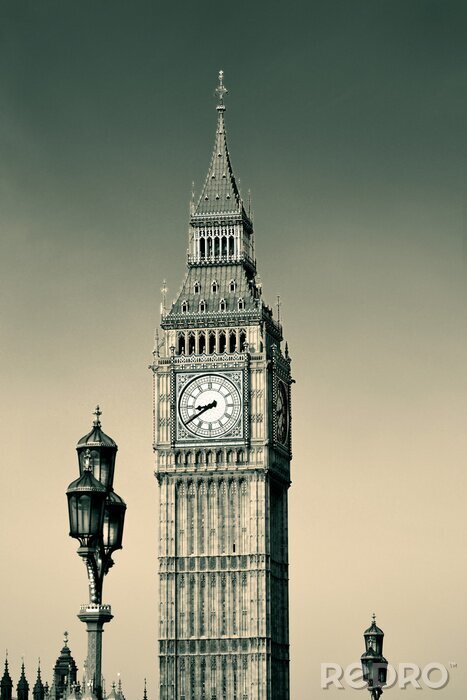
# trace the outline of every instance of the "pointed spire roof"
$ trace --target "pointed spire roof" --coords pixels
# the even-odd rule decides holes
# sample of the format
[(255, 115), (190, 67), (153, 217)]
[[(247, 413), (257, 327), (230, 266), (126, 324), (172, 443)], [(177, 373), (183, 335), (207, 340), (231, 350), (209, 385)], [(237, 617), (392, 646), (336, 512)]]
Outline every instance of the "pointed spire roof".
[(20, 678), (17, 685), (17, 696), (18, 700), (27, 700), (29, 691), (29, 684), (26, 678), (25, 673), (25, 666), (23, 660), (21, 668), (21, 673)]
[(225, 111), (224, 96), (227, 92), (223, 82), (224, 75), (222, 69), (219, 73), (219, 82), (216, 92), (219, 98), (217, 107), (218, 117), (213, 151), (209, 168), (203, 188), (197, 204), (194, 209), (194, 215), (217, 215), (238, 213), (244, 210), (237, 184), (234, 176), (227, 144), (224, 116)]
[(45, 688), (42, 682), (41, 676), (40, 659), (39, 659), (37, 672), (37, 676), (35, 684), (33, 688), (33, 694), (34, 700), (44, 700), (45, 694)]
[(144, 680), (144, 685), (143, 700), (148, 700), (147, 689), (147, 681), (145, 677)]
[(112, 684), (112, 689), (108, 696), (107, 695), (107, 700), (118, 700), (117, 690), (116, 689), (116, 685), (114, 681)]
[(0, 685), (0, 700), (11, 700), (12, 696), (12, 692), (13, 684), (11, 677), (9, 673), (8, 660), (8, 652), (6, 652), (4, 673), (1, 680)]

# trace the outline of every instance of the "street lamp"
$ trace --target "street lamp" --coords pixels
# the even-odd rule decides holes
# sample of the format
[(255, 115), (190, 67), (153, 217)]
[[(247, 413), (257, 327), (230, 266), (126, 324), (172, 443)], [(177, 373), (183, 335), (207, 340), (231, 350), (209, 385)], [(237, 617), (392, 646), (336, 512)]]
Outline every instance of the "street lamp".
[(126, 506), (123, 500), (113, 491), (113, 483), (116, 453), (118, 448), (115, 442), (102, 431), (100, 419), (101, 411), (97, 405), (92, 430), (78, 441), (77, 448), (80, 476), (68, 486), (67, 493), (70, 530), (70, 536), (79, 541), (78, 555), (83, 558), (87, 568), (89, 588), (89, 603), (81, 606), (78, 618), (86, 623), (88, 635), (88, 650), (86, 666), (86, 680), (89, 688), (93, 690), (98, 700), (102, 700), (102, 641), (103, 625), (112, 619), (111, 607), (102, 603), (103, 579), (113, 564), (112, 555), (114, 551), (121, 549)]
[(375, 617), (373, 613), (371, 626), (364, 632), (365, 650), (361, 657), (361, 661), (363, 673), (363, 678), (366, 683), (371, 694), (372, 700), (378, 700), (383, 692), (382, 687), (386, 684), (388, 663), (382, 654), (384, 633), (376, 624)]

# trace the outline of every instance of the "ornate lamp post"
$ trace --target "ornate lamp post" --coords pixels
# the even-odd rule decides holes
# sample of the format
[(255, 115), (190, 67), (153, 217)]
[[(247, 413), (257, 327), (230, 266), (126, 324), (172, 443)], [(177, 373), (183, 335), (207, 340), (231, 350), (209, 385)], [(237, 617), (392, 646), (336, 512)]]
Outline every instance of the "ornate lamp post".
[(364, 637), (366, 650), (361, 657), (361, 661), (363, 673), (363, 678), (366, 683), (371, 694), (372, 700), (378, 700), (383, 693), (382, 686), (386, 685), (388, 663), (382, 654), (384, 633), (376, 624), (374, 613), (371, 626), (364, 632)]
[(96, 694), (98, 700), (102, 700), (102, 639), (103, 625), (112, 619), (111, 607), (102, 603), (103, 579), (113, 564), (112, 555), (114, 551), (121, 549), (126, 506), (123, 500), (113, 491), (113, 482), (116, 453), (118, 448), (115, 442), (102, 431), (100, 419), (101, 411), (97, 405), (92, 430), (78, 441), (77, 448), (80, 476), (70, 484), (67, 490), (70, 530), (70, 536), (79, 540), (80, 546), (77, 551), (86, 564), (89, 586), (89, 603), (81, 606), (78, 618), (86, 623), (88, 636), (88, 652), (86, 666), (86, 679), (88, 686)]

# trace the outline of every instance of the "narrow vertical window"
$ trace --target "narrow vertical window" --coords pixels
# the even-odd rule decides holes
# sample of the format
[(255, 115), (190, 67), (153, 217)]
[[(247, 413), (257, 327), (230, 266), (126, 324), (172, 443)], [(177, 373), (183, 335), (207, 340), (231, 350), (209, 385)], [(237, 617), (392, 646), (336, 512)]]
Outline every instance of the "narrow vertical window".
[(188, 302), (185, 300), (184, 300), (181, 305), (182, 313), (187, 313), (188, 311)]
[(188, 339), (188, 354), (190, 354), (190, 355), (195, 353), (195, 335), (194, 333), (190, 333)]
[(185, 337), (184, 333), (179, 333), (178, 336), (177, 353), (180, 354), (184, 354), (185, 352)]
[(229, 335), (229, 350), (228, 348), (229, 353), (234, 353), (236, 349), (236, 331), (234, 330), (230, 330)]
[(241, 330), (240, 333), (240, 350), (242, 353), (245, 349), (246, 343), (246, 334), (244, 330)]
[(223, 354), (226, 350), (226, 335), (225, 331), (221, 331), (219, 334), (219, 352)]
[(210, 332), (209, 335), (209, 354), (213, 354), (215, 352), (216, 346), (216, 337), (215, 332)]

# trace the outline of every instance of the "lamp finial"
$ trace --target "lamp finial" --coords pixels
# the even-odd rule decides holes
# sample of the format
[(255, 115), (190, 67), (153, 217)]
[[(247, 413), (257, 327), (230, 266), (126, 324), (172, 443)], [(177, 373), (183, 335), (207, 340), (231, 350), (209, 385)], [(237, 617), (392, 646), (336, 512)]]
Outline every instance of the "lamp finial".
[(97, 405), (95, 410), (93, 413), (96, 417), (94, 421), (93, 422), (94, 427), (101, 427), (100, 417), (102, 414), (101, 410), (99, 405)]

